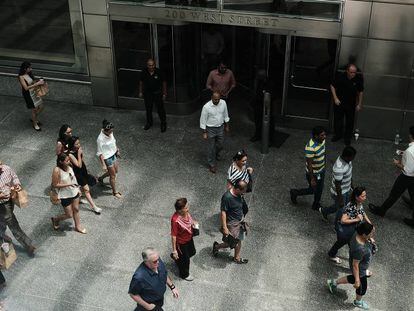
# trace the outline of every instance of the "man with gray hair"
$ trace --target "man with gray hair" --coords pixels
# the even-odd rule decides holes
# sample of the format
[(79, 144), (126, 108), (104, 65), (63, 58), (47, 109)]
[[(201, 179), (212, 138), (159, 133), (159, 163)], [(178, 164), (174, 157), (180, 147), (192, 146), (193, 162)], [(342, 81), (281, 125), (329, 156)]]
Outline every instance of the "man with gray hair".
[(132, 278), (129, 289), (129, 293), (131, 297), (137, 304), (135, 311), (152, 310), (159, 311), (163, 311), (164, 296), (167, 284), (172, 292), (174, 298), (179, 298), (179, 292), (168, 275), (164, 262), (160, 259), (158, 251), (155, 248), (149, 247), (143, 250), (142, 255), (143, 261), (136, 270)]

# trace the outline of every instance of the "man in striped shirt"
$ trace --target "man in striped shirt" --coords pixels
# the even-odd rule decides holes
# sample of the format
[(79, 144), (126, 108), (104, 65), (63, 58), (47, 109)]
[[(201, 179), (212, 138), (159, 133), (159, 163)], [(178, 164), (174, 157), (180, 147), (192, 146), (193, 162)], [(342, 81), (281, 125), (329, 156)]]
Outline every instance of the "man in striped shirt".
[(306, 169), (306, 176), (309, 186), (308, 188), (298, 189), (291, 189), (290, 194), (291, 200), (293, 204), (297, 204), (297, 197), (305, 195), (314, 195), (314, 201), (311, 209), (318, 210), (320, 207), (320, 201), (323, 191), (325, 172), (325, 146), (326, 132), (324, 128), (320, 126), (317, 126), (312, 129), (312, 137), (305, 147)]
[(21, 187), (20, 182), (16, 174), (9, 166), (5, 165), (0, 161), (0, 235), (4, 240), (8, 240), (4, 238), (7, 225), (11, 231), (16, 239), (24, 246), (27, 252), (30, 256), (34, 256), (35, 247), (33, 246), (31, 241), (29, 237), (24, 233), (20, 226), (14, 213), (14, 204), (11, 198), (11, 193), (13, 189), (18, 191)]
[(332, 206), (324, 208), (320, 208), (319, 212), (320, 211), (324, 219), (327, 220), (327, 215), (334, 213), (348, 203), (351, 192), (352, 186), (352, 162), (354, 159), (356, 154), (356, 150), (350, 146), (346, 146), (343, 150), (342, 154), (337, 159), (333, 166), (331, 189), (330, 189), (332, 198), (334, 199), (334, 203)]

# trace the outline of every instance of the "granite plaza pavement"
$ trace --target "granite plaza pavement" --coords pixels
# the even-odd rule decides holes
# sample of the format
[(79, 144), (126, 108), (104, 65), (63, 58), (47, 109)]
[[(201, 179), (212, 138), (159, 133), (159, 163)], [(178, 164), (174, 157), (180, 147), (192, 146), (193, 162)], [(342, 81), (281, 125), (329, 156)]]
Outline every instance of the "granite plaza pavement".
[[(346, 260), (338, 267), (327, 260), (327, 251), (335, 239), (332, 223), (323, 222), (318, 213), (311, 210), (311, 197), (300, 198), (297, 206), (292, 205), (289, 198), (289, 187), (305, 186), (303, 148), (309, 137), (308, 131), (281, 129), (292, 134), (280, 149), (271, 148), (267, 155), (260, 154), (260, 145), (248, 142), (254, 128), (246, 110), (237, 108), (237, 101), (230, 106), (231, 128), (217, 175), (209, 174), (205, 161), (205, 146), (198, 126), (199, 112), (189, 116), (168, 116), (168, 131), (161, 135), (158, 122), (150, 131), (142, 131), (145, 116), (143, 112), (111, 109), (46, 101), (46, 108), (41, 120), (44, 124), (42, 133), (33, 131), (22, 97), (4, 97), (0, 98), (0, 159), (15, 169), (30, 197), (30, 206), (26, 209), (16, 208), (15, 213), (23, 229), (33, 240), (37, 248), (36, 257), (31, 260), (15, 240), (18, 259), (11, 269), (4, 272), (8, 286), (1, 292), (2, 310), (18, 311), (109, 310), (114, 311), (133, 310), (135, 305), (128, 295), (128, 287), (133, 273), (141, 261), (140, 251), (148, 245), (158, 248), (181, 294), (178, 300), (173, 299), (167, 288), (164, 310), (353, 310), (354, 289), (351, 285), (342, 287), (334, 297), (326, 289), (326, 278), (348, 275), (347, 248), (341, 249), (340, 256)], [(81, 140), (89, 172), (100, 174), (95, 143), (103, 117), (115, 124), (115, 135), (122, 153), (118, 183), (124, 197), (120, 201), (113, 197), (109, 187), (94, 186), (92, 193), (103, 212), (99, 217), (81, 205), (81, 221), (88, 231), (86, 236), (72, 231), (72, 222), (68, 220), (59, 232), (52, 231), (50, 217), (62, 211), (61, 206), (54, 206), (49, 202), (48, 191), (55, 160), (54, 151), (58, 128), (64, 123), (70, 124)], [(411, 215), (409, 208), (400, 200), (383, 220), (369, 214), (377, 227), (378, 252), (371, 265), (374, 275), (370, 278), (366, 298), (372, 310), (414, 310), (414, 272), (413, 229), (403, 224), (402, 219)], [(225, 189), (226, 172), (233, 154), (242, 147), (248, 151), (250, 165), (255, 169), (255, 185), (253, 193), (245, 196), (250, 205), (249, 219), (253, 229), (242, 247), (242, 255), (250, 260), (247, 265), (235, 265), (230, 260), (230, 253), (222, 252), (217, 259), (211, 256), (212, 242), (220, 239), (218, 216), (220, 199)], [(358, 151), (354, 164), (354, 182), (368, 187), (368, 202), (382, 203), (398, 173), (391, 163), (396, 147), (390, 142), (362, 138), (354, 144)], [(201, 235), (195, 239), (197, 254), (192, 260), (191, 273), (196, 277), (193, 282), (179, 281), (176, 269), (169, 257), (170, 250), (169, 223), (175, 199), (184, 196), (189, 199), (192, 215), (201, 222)], [(332, 144), (329, 136), (327, 142), (327, 176), (322, 204), (331, 204), (328, 188), (332, 164), (343, 147), (340, 143)]]

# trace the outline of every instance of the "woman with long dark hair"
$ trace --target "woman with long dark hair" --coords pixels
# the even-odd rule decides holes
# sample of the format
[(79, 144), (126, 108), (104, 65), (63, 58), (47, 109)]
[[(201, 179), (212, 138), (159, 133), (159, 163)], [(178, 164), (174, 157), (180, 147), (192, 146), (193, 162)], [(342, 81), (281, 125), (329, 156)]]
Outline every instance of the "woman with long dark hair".
[(113, 195), (114, 196), (119, 199), (122, 197), (121, 193), (117, 191), (116, 184), (116, 176), (119, 168), (118, 159), (120, 156), (119, 150), (116, 144), (116, 140), (113, 134), (113, 129), (114, 127), (112, 123), (106, 120), (103, 120), (102, 129), (97, 139), (97, 155), (101, 163), (104, 174), (97, 179), (102, 185), (104, 178), (109, 177)]
[(355, 232), (355, 229), (358, 224), (362, 222), (366, 222), (371, 224), (371, 222), (364, 210), (363, 204), (366, 200), (367, 196), (365, 187), (356, 187), (354, 188), (350, 197), (350, 202), (344, 207), (338, 211), (336, 216), (335, 223), (335, 228), (337, 235), (337, 240), (331, 248), (328, 253), (330, 260), (336, 263), (341, 263), (341, 259), (337, 257), (337, 253), (344, 245), (348, 244), (352, 237)]
[(72, 129), (69, 124), (64, 124), (60, 127), (56, 146), (56, 153), (57, 157), (60, 154), (68, 151), (68, 142), (72, 136)]
[(86, 198), (86, 199), (94, 213), (98, 215), (100, 214), (102, 209), (97, 206), (93, 200), (91, 195), (89, 186), (93, 186), (93, 184), (96, 184), (96, 179), (92, 176), (88, 174), (87, 168), (85, 163), (83, 159), (83, 150), (81, 146), (79, 137), (72, 136), (68, 142), (69, 157), (72, 165), (73, 170), (80, 187)]
[(65, 213), (51, 218), (52, 224), (54, 230), (59, 230), (59, 222), (71, 218), (73, 218), (75, 226), (75, 231), (86, 235), (86, 229), (81, 227), (79, 211), (79, 200), (80, 192), (78, 183), (73, 170), (70, 164), (70, 159), (68, 155), (62, 152), (57, 158), (57, 164), (53, 171), (52, 178), (52, 185), (58, 192), (58, 196)]
[(36, 81), (32, 71), (31, 63), (26, 61), (21, 64), (18, 76), (22, 91), (22, 94), (25, 100), (27, 108), (32, 110), (30, 122), (31, 120), (33, 128), (37, 131), (41, 131), (40, 125), (42, 124), (38, 121), (38, 116), (43, 109), (43, 102), (41, 98), (37, 96), (35, 92), (35, 88), (39, 86), (44, 84), (43, 79)]
[(233, 162), (230, 166), (228, 170), (227, 183), (227, 188), (229, 189), (233, 186), (235, 181), (240, 180), (245, 181), (248, 185), (249, 193), (251, 190), (251, 186), (252, 180), (251, 175), (253, 172), (253, 168), (247, 166), (247, 153), (243, 150), (239, 150), (233, 157)]

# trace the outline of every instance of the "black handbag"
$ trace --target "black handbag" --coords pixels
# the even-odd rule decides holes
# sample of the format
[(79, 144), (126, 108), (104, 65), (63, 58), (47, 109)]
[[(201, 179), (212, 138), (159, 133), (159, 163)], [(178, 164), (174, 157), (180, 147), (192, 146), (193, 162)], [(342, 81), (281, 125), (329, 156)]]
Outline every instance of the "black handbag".
[(239, 242), (240, 240), (236, 238), (235, 238), (230, 234), (228, 235), (223, 235), (222, 240), (225, 243), (229, 245), (230, 249), (234, 249)]

